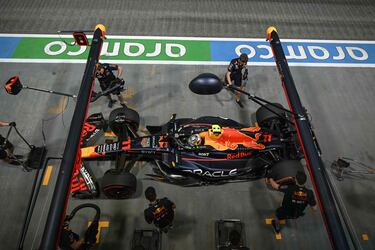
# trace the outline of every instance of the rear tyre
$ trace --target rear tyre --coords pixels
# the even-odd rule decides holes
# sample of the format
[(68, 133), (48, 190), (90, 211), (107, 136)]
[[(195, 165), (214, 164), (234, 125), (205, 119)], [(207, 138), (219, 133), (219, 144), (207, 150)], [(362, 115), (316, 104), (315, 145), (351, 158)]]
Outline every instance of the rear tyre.
[(134, 131), (135, 132), (138, 130), (140, 121), (140, 117), (137, 111), (125, 107), (121, 107), (114, 110), (110, 113), (108, 121), (110, 129), (118, 136), (120, 136), (124, 134), (124, 130), (128, 127)]
[(296, 175), (298, 171), (304, 172), (304, 169), (300, 161), (294, 160), (283, 160), (273, 165), (267, 174), (267, 178), (271, 178), (275, 180), (278, 184), (283, 185), (287, 185), (295, 183), (295, 179), (294, 178)]
[(126, 172), (119, 172), (115, 170), (108, 170), (104, 175), (102, 181), (102, 190), (106, 197), (110, 199), (125, 199), (129, 198), (136, 192), (137, 182), (136, 177), (132, 173)]
[[(283, 108), (282, 104), (277, 103), (273, 103), (275, 106), (268, 104), (265, 105), (259, 108), (256, 112), (256, 119), (258, 123), (259, 126), (264, 127), (270, 128), (275, 121), (282, 121), (282, 119), (280, 116), (284, 117), (284, 112), (282, 109), (276, 108), (279, 107)], [(275, 112), (276, 113), (274, 113), (270, 111), (271, 110)], [(268, 110), (267, 108), (271, 109), (270, 110)]]

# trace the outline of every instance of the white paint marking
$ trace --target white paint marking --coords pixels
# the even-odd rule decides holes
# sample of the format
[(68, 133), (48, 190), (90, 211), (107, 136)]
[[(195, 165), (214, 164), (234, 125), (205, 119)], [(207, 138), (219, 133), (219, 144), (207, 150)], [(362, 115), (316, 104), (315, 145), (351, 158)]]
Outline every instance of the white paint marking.
[[(212, 66), (217, 65), (228, 65), (229, 62), (209, 61), (172, 61), (150, 60), (100, 60), (104, 63), (125, 64), (143, 64), (148, 65), (152, 64), (157, 65), (208, 65)], [(85, 64), (88, 60), (80, 60), (58, 59), (0, 59), (0, 64), (1, 62), (12, 63), (55, 63), (78, 64)], [(347, 67), (370, 68), (374, 68), (375, 64), (367, 63), (353, 63), (349, 64), (339, 63), (304, 63), (288, 62), (288, 66), (292, 66), (323, 67)], [(248, 62), (248, 65), (255, 66), (276, 66), (275, 62)]]

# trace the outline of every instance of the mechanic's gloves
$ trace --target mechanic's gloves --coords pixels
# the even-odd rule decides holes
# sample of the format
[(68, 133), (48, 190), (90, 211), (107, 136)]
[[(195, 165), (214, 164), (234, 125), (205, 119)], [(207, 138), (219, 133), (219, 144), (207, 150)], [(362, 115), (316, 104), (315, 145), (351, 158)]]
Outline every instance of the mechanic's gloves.
[(10, 122), (9, 125), (10, 126), (16, 127), (16, 123), (14, 122)]
[(125, 89), (125, 81), (123, 79), (119, 78), (115, 79), (115, 80), (111, 82), (110, 88), (112, 88), (116, 87), (117, 84), (117, 88), (116, 88), (112, 91), (115, 91), (120, 90), (120, 91)]

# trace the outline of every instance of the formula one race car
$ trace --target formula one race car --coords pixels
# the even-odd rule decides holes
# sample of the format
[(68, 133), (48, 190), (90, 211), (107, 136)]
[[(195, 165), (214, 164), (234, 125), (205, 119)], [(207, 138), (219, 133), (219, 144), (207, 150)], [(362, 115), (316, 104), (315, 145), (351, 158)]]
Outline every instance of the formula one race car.
[[(107, 123), (101, 114), (95, 114), (90, 116), (85, 125), (81, 150), (82, 163), (80, 171), (84, 176), (83, 180), (90, 180), (90, 172), (85, 167), (85, 163), (91, 160), (117, 160), (116, 168), (107, 171), (102, 178), (101, 189), (108, 198), (129, 198), (136, 190), (136, 178), (130, 171), (131, 167), (126, 167), (126, 162), (137, 160), (146, 160), (154, 163), (153, 174), (147, 175), (152, 179), (168, 183), (186, 186), (194, 186), (253, 180), (267, 177), (271, 177), (278, 182), (284, 184), (292, 182), (296, 172), (304, 169), (299, 161), (303, 157), (300, 148), (293, 125), (289, 120), (288, 114), (280, 104), (266, 104), (256, 111), (257, 122), (252, 128), (227, 118), (206, 116), (195, 119), (189, 118), (176, 118), (175, 114), (167, 123), (161, 126), (146, 126), (150, 135), (140, 137), (137, 132), (140, 120), (139, 115), (136, 111), (128, 108), (119, 108), (112, 111)], [(108, 123), (110, 129), (118, 138), (114, 142), (90, 146), (91, 141), (98, 137), (106, 128)], [(97, 194), (94, 184), (89, 181), (92, 188)]]

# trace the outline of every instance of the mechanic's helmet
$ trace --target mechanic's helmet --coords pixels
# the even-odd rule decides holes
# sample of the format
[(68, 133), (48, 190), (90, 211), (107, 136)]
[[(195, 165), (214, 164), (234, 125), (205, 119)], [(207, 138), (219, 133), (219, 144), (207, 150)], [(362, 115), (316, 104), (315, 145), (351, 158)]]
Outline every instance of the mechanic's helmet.
[(216, 135), (220, 135), (222, 131), (220, 126), (215, 124), (213, 124), (211, 129), (213, 134)]
[(102, 64), (98, 62), (97, 64), (96, 62), (95, 68), (97, 71), (101, 69), (102, 68)]
[(241, 53), (241, 54), (239, 58), (240, 61), (245, 64), (248, 62), (248, 55), (245, 53)]
[(198, 134), (195, 134), (191, 135), (188, 139), (188, 144), (191, 146), (197, 146), (201, 144), (202, 140), (200, 135)]

